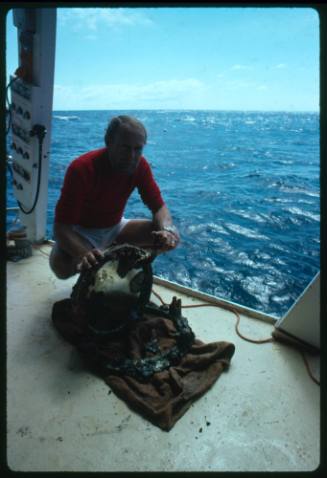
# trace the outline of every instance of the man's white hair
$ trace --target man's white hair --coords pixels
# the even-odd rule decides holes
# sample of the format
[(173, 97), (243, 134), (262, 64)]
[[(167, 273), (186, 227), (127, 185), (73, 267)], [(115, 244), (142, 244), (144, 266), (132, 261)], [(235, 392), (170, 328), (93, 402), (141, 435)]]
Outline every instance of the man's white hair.
[(104, 139), (107, 146), (114, 140), (115, 136), (119, 130), (119, 129), (124, 127), (130, 129), (136, 130), (140, 132), (144, 137), (144, 143), (147, 139), (147, 133), (145, 128), (143, 124), (137, 119), (131, 116), (125, 115), (120, 115), (111, 119), (106, 131)]

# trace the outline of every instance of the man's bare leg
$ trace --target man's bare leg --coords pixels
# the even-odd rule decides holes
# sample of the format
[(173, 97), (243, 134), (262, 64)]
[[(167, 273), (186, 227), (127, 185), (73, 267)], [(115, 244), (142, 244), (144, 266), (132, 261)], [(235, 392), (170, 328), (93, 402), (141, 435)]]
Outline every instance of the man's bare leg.
[(124, 227), (117, 237), (115, 243), (121, 244), (122, 243), (129, 243), (147, 249), (152, 249), (153, 254), (156, 255), (172, 250), (179, 244), (179, 238), (176, 238), (175, 235), (165, 231), (157, 231), (153, 221), (149, 220), (137, 219), (139, 220), (130, 220)]
[(154, 230), (154, 223), (150, 220), (137, 219), (135, 220), (130, 220), (124, 227), (118, 235), (115, 240), (117, 244), (127, 243), (146, 248), (155, 246), (155, 242), (154, 237), (152, 233)]
[[(153, 249), (153, 251), (156, 255), (166, 251), (166, 249), (158, 247), (155, 236), (152, 234), (155, 229), (153, 222), (151, 220), (137, 219), (135, 220), (130, 220), (124, 227), (115, 239), (114, 243), (119, 244), (127, 243), (148, 249)], [(76, 268), (77, 264), (76, 260), (61, 248), (58, 243), (55, 243), (50, 256), (50, 267), (59, 279), (66, 279), (78, 273)], [(83, 239), (87, 248), (91, 251), (93, 247), (84, 237)]]
[[(49, 262), (50, 266), (52, 270), (59, 279), (67, 279), (74, 275), (78, 272), (76, 267), (78, 261), (75, 259), (61, 248), (56, 241), (53, 247), (50, 255)], [(85, 244), (89, 250), (93, 250), (93, 246), (86, 240), (84, 240)]]

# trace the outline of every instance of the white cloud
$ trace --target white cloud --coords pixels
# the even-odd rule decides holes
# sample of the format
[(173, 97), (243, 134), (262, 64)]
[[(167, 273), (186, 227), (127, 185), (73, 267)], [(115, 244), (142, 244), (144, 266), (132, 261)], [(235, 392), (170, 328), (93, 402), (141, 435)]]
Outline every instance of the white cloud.
[(287, 65), (283, 63), (281, 63), (277, 65), (274, 67), (277, 69), (282, 69), (287, 68)]
[(136, 9), (118, 8), (88, 8), (58, 8), (58, 22), (62, 25), (72, 25), (73, 30), (87, 29), (95, 32), (100, 25), (114, 27), (138, 25), (152, 25), (153, 21), (147, 16)]
[(247, 80), (235, 79), (237, 80), (225, 81), (224, 84), (220, 86), (222, 87), (227, 91), (234, 90), (232, 91), (243, 90), (248, 90), (249, 94), (252, 90), (253, 93), (256, 90), (260, 91), (264, 91), (268, 90), (268, 89), (267, 85), (256, 82), (258, 81)]
[(226, 82), (225, 86), (227, 89), (231, 89), (250, 88), (256, 87), (258, 86), (256, 82), (250, 81), (237, 80), (233, 80), (233, 81)]
[(54, 109), (60, 110), (71, 109), (93, 109), (128, 108), (145, 108), (162, 104), (168, 107), (172, 104), (180, 105), (184, 103), (191, 97), (195, 97), (205, 91), (205, 85), (199, 80), (192, 78), (178, 80), (174, 79), (163, 81), (158, 81), (146, 84), (126, 84), (128, 83), (116, 84), (88, 85), (83, 87), (55, 85), (54, 90)]
[(251, 67), (246, 65), (236, 64), (231, 67), (231, 70), (250, 70), (253, 68)]

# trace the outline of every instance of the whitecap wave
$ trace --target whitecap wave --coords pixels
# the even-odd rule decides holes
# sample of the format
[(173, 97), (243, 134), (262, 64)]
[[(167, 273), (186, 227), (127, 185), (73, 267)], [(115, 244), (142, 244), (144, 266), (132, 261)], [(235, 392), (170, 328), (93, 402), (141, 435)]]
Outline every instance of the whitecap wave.
[(275, 280), (272, 278), (265, 279), (265, 277), (261, 276), (249, 276), (245, 277), (240, 281), (241, 285), (245, 291), (256, 299), (261, 305), (268, 307), (269, 303), (273, 297), (277, 297), (279, 292), (283, 289), (284, 285), (282, 279)]
[(269, 240), (269, 239), (266, 235), (261, 234), (254, 230), (246, 228), (237, 224), (231, 223), (225, 223), (225, 227), (236, 233), (249, 238), (265, 240)]
[(289, 165), (294, 164), (294, 161), (292, 160), (278, 160), (274, 161), (275, 163), (285, 165)]
[(221, 234), (229, 235), (229, 234), (222, 225), (211, 222), (207, 224), (208, 228), (209, 228), (210, 232), (213, 232)]
[(79, 117), (74, 115), (63, 116), (61, 115), (54, 115), (53, 118), (56, 119), (64, 121), (77, 120), (79, 120)]
[(191, 122), (192, 123), (196, 121), (196, 118), (195, 117), (190, 115), (187, 115), (183, 117), (183, 121), (187, 122)]
[(286, 295), (280, 296), (276, 295), (272, 296), (271, 299), (274, 303), (275, 302), (279, 304), (282, 304), (290, 302), (291, 298), (292, 297), (288, 294)]
[(319, 214), (315, 214), (308, 211), (303, 210), (297, 207), (292, 207), (284, 210), (295, 215), (306, 217), (315, 221), (319, 222), (320, 220), (320, 216)]
[(205, 126), (209, 125), (210, 126), (215, 125), (217, 122), (216, 118), (212, 116), (209, 116), (205, 118), (202, 122)]
[(278, 180), (273, 182), (268, 185), (269, 188), (278, 188), (280, 191), (293, 194), (302, 194), (313, 197), (320, 197), (320, 196), (319, 192), (309, 190), (305, 188), (296, 186), (288, 185), (286, 185), (282, 180)]
[(232, 210), (231, 212), (246, 219), (249, 219), (255, 222), (260, 223), (266, 223), (267, 221), (267, 217), (264, 217), (266, 216), (254, 212), (243, 210)]
[(240, 264), (256, 269), (260, 268), (260, 267), (257, 261), (252, 261), (254, 260), (250, 259), (247, 253), (243, 251), (242, 251), (238, 253), (237, 256), (234, 261), (235, 263)]

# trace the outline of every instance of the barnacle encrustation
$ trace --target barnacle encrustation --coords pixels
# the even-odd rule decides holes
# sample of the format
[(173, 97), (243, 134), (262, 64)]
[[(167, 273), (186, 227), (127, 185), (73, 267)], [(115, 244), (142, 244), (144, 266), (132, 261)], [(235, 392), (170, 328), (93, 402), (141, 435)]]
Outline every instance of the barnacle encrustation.
[(153, 259), (151, 252), (129, 244), (109, 247), (104, 253), (104, 258), (95, 266), (82, 272), (72, 291), (71, 299), (73, 313), (83, 317), (89, 333), (93, 338), (93, 345), (98, 352), (104, 344), (108, 344), (112, 338), (128, 339), (128, 334), (138, 326), (142, 328), (145, 323), (148, 330), (150, 322), (146, 321), (152, 317), (168, 320), (172, 327), (173, 346), (161, 348), (160, 343), (160, 331), (148, 331), (148, 337), (144, 343), (144, 353), (136, 358), (128, 357), (108, 360), (105, 354), (99, 353), (98, 364), (105, 373), (126, 374), (145, 380), (154, 374), (168, 368), (173, 364), (177, 364), (184, 355), (190, 350), (195, 338), (186, 318), (181, 315), (181, 300), (174, 297), (170, 305), (158, 306), (150, 301), (153, 279), (151, 263)]
[(85, 315), (90, 329), (97, 337), (105, 337), (124, 328), (129, 321), (138, 317), (149, 300), (152, 287), (152, 273), (151, 262), (153, 257), (149, 251), (140, 248), (129, 244), (124, 244), (110, 247), (104, 251), (104, 257), (97, 265), (81, 273), (77, 282), (73, 288), (71, 297), (74, 310)]

